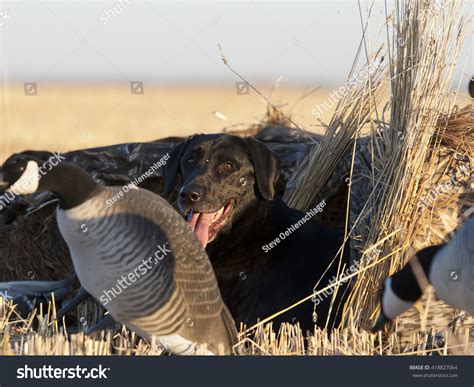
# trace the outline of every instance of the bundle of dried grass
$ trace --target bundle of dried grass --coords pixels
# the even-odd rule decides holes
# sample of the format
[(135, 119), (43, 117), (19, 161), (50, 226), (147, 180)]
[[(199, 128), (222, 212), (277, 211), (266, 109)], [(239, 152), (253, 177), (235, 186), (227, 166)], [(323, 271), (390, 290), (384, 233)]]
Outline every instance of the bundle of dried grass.
[(450, 113), (442, 114), (438, 117), (435, 141), (440, 142), (440, 145), (471, 155), (473, 154), (474, 140), (474, 105), (468, 105), (461, 109), (455, 106)]
[[(433, 228), (432, 216), (427, 219), (420, 217), (420, 201), (424, 193), (424, 182), (433, 180), (436, 171), (442, 170), (441, 160), (448, 166), (457, 155), (469, 161), (473, 154), (466, 154), (471, 137), (457, 132), (456, 137), (464, 135), (463, 139), (446, 147), (447, 124), (453, 116), (450, 88), (455, 66), (462, 46), (467, 24), (463, 2), (446, 2), (440, 10), (434, 3), (411, 1), (396, 3), (389, 49), (391, 89), (390, 110), (390, 125), (382, 128), (383, 136), (372, 139), (385, 151), (374, 155), (374, 164), (372, 180), (376, 182), (373, 189), (380, 185), (379, 198), (372, 206), (367, 235), (361, 236), (364, 246), (360, 270), (375, 260), (386, 259), (383, 263), (372, 267), (359, 275), (345, 310), (346, 322), (349, 315), (353, 315), (360, 324), (370, 325), (377, 310), (377, 294), (385, 277), (401, 267), (419, 238), (418, 231)], [(438, 240), (444, 238), (454, 225), (448, 226), (444, 224), (437, 236)], [(459, 211), (457, 197), (451, 193), (448, 202)], [(439, 115), (442, 108), (450, 109), (448, 115)], [(458, 147), (458, 143), (468, 145), (464, 151)], [(454, 131), (460, 121), (449, 128)], [(436, 204), (432, 204), (431, 209), (438, 208)]]
[[(386, 276), (399, 268), (413, 247), (418, 248), (441, 241), (471, 213), (474, 204), (471, 193), (472, 185), (470, 173), (466, 181), (457, 183), (462, 187), (456, 194), (451, 191), (442, 202), (435, 202), (427, 206), (429, 215), (425, 220), (420, 217), (420, 198), (433, 190), (424, 183), (440, 175), (445, 179), (450, 170), (458, 175), (471, 170), (472, 150), (472, 111), (469, 106), (459, 111), (454, 108), (449, 91), (453, 73), (467, 26), (462, 3), (449, 3), (439, 10), (436, 5), (411, 1), (402, 4), (397, 2), (393, 16), (386, 19), (394, 25), (386, 27), (393, 31), (389, 42), (390, 102), (382, 111), (390, 111), (390, 123), (377, 119), (372, 121), (370, 142), (363, 147), (370, 149), (371, 157), (362, 157), (360, 165), (369, 163), (370, 167), (354, 172), (354, 158), (358, 149), (354, 141), (346, 214), (346, 235), (352, 239), (351, 246), (360, 245), (360, 254), (357, 258), (355, 273), (346, 276), (339, 264), (339, 279), (332, 284), (277, 312), (241, 333), (242, 338), (249, 336), (277, 316), (330, 288), (337, 288), (342, 281), (359, 276), (344, 308), (343, 327), (370, 328), (377, 311), (379, 290)], [(288, 201), (293, 206), (304, 211), (318, 201), (318, 195), (323, 192), (329, 175), (338, 171), (336, 167), (354, 137), (358, 141), (361, 108), (367, 120), (371, 115), (371, 110), (365, 110), (363, 104), (351, 111), (350, 99), (344, 106), (346, 115), (340, 116), (341, 106), (337, 109), (323, 144), (313, 149), (303, 173), (297, 173), (296, 188)], [(460, 324), (452, 323), (458, 314), (444, 305), (444, 310), (438, 314), (438, 321), (430, 320), (432, 326), (454, 329)], [(421, 323), (411, 325), (427, 328), (428, 310), (424, 311)], [(363, 198), (354, 198), (352, 187), (353, 177), (357, 180), (356, 194), (364, 193)], [(355, 206), (359, 212), (354, 212), (351, 203), (356, 199), (363, 200), (365, 204)], [(370, 79), (368, 83), (379, 85), (374, 90), (382, 89), (382, 83)], [(402, 331), (406, 325), (400, 324), (403, 340), (411, 334)], [(427, 239), (427, 230), (432, 230), (436, 238)], [(344, 125), (344, 119), (351, 123), (356, 125)], [(452, 137), (463, 137), (453, 143)], [(364, 97), (365, 83), (360, 91)], [(379, 98), (374, 98), (374, 103), (380, 103)], [(469, 164), (459, 165), (460, 160)], [(441, 114), (444, 108), (449, 114)]]
[(383, 78), (385, 74), (383, 63), (384, 57), (381, 53), (381, 49), (371, 58), (367, 58), (367, 63), (360, 71), (356, 72), (356, 68), (362, 48), (361, 43), (346, 84), (340, 88), (342, 96), (337, 102), (335, 111), (320, 144), (312, 148), (309, 154), (309, 162), (294, 191), (288, 201), (288, 205), (304, 212), (314, 205), (319, 194), (332, 174), (337, 168), (343, 157), (364, 125), (368, 123), (376, 108), (374, 101), (378, 100), (384, 89)]

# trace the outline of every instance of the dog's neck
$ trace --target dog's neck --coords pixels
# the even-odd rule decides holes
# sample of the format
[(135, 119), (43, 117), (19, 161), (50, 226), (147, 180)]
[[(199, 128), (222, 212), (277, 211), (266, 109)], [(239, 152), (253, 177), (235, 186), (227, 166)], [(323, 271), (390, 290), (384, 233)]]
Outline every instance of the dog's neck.
[(237, 273), (256, 270), (256, 266), (262, 265), (266, 262), (256, 262), (250, 259), (263, 253), (262, 246), (275, 237), (273, 229), (268, 226), (264, 227), (267, 222), (273, 208), (281, 198), (274, 201), (257, 200), (246, 206), (244, 210), (234, 221), (231, 228), (227, 229), (217, 236), (215, 240), (208, 245), (206, 249), (216, 272), (218, 279), (220, 273)]

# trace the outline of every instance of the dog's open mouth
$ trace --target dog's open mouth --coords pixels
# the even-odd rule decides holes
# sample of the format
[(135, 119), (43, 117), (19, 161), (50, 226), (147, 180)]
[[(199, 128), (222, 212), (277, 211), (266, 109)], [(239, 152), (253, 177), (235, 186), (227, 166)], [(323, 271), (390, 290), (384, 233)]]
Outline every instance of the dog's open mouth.
[(234, 206), (234, 201), (230, 200), (225, 206), (214, 212), (197, 212), (191, 209), (187, 217), (187, 221), (192, 230), (193, 230), (204, 248), (207, 244), (214, 239), (218, 231), (228, 222)]

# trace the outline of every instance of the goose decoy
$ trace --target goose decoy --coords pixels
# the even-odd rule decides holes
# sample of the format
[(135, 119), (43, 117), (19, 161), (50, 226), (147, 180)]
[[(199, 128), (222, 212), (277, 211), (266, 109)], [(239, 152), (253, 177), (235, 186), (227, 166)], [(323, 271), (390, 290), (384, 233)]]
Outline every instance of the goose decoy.
[[(179, 214), (161, 197), (149, 191), (134, 187), (106, 187), (99, 184), (80, 168), (63, 162), (53, 168), (44, 168), (41, 162), (29, 156), (13, 156), (5, 162), (0, 171), (0, 187), (15, 194), (29, 194), (39, 191), (50, 191), (60, 199), (56, 214), (60, 231), (68, 246), (79, 281), (86, 291), (103, 304), (113, 318), (149, 341), (155, 338), (172, 354), (231, 354), (236, 337), (235, 323), (222, 300), (214, 272), (208, 257), (196, 237)], [(111, 206), (105, 204), (113, 196), (121, 198)]]
[(473, 284), (474, 272), (474, 218), (472, 218), (460, 228), (450, 242), (441, 245), (431, 246), (421, 250), (398, 272), (386, 280), (381, 296), (380, 305), (380, 314), (373, 328), (373, 332), (380, 330), (384, 325), (410, 308), (422, 295), (428, 284), (432, 285), (438, 298), (450, 305), (474, 315), (474, 288)]

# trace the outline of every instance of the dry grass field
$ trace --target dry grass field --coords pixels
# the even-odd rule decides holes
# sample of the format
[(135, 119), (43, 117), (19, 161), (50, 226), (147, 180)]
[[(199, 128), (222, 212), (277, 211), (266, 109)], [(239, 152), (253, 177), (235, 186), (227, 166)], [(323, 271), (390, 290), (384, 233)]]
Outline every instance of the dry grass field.
[[(129, 85), (38, 85), (37, 96), (25, 96), (22, 85), (16, 84), (3, 89), (0, 95), (1, 120), (0, 125), (0, 157), (2, 161), (12, 153), (28, 149), (41, 149), (65, 151), (80, 148), (99, 146), (124, 142), (147, 141), (169, 136), (181, 136), (199, 132), (218, 132), (224, 127), (239, 124), (249, 124), (257, 122), (264, 116), (268, 104), (252, 90), (247, 94), (237, 95), (234, 83), (228, 87), (180, 87), (144, 85), (144, 94), (139, 95), (131, 94)], [(312, 112), (316, 103), (323, 104), (332, 89), (318, 90), (304, 98), (311, 90), (300, 88), (284, 88), (273, 91), (271, 86), (262, 86), (258, 88), (285, 112), (290, 114), (298, 124), (312, 131), (321, 131), (321, 126)], [(332, 113), (329, 109), (321, 118), (329, 119)]]
[[(49, 85), (37, 84), (37, 96), (25, 96), (22, 83), (1, 89), (0, 98), (0, 162), (13, 153), (29, 149), (66, 151), (75, 149), (107, 145), (116, 143), (149, 141), (169, 136), (183, 136), (200, 132), (204, 133), (219, 132), (224, 127), (242, 124), (250, 124), (260, 121), (265, 113), (268, 104), (252, 90), (248, 94), (238, 95), (234, 84), (224, 87), (200, 87), (144, 86), (144, 94), (139, 95), (131, 94), (129, 85)], [(313, 92), (310, 88), (288, 87), (273, 90), (272, 86), (258, 86), (259, 90), (286, 113), (301, 127), (307, 130), (321, 133), (324, 129), (312, 111), (316, 105), (328, 106), (328, 111), (321, 114), (321, 120), (327, 124), (335, 108), (330, 95), (332, 88), (319, 89)], [(458, 104), (462, 107), (469, 102), (469, 96), (459, 95)]]
[[(13, 153), (28, 149), (65, 151), (82, 148), (108, 145), (116, 143), (149, 141), (169, 136), (183, 136), (195, 133), (208, 133), (219, 132), (225, 127), (250, 124), (260, 121), (265, 113), (268, 104), (252, 90), (248, 94), (238, 95), (234, 84), (227, 87), (202, 87), (144, 86), (144, 95), (131, 94), (129, 85), (38, 85), (37, 96), (26, 96), (22, 85), (16, 84), (2, 89), (0, 96), (0, 162)], [(333, 88), (323, 88), (313, 91), (309, 88), (296, 87), (274, 88), (268, 85), (257, 88), (300, 126), (307, 130), (320, 133), (324, 130), (319, 119), (311, 113), (317, 104), (329, 108), (319, 118), (326, 124), (334, 112), (335, 101), (329, 96)], [(470, 102), (469, 95), (460, 93), (456, 102), (462, 107)]]

